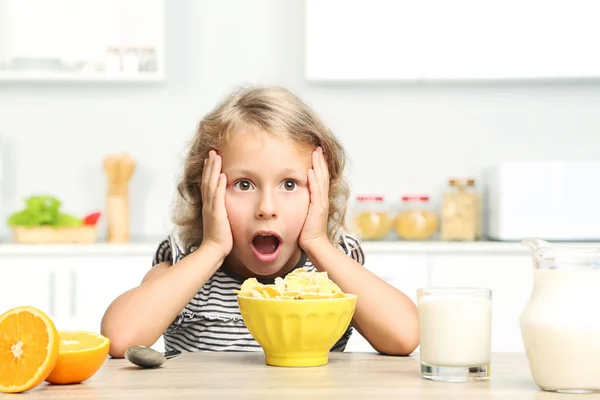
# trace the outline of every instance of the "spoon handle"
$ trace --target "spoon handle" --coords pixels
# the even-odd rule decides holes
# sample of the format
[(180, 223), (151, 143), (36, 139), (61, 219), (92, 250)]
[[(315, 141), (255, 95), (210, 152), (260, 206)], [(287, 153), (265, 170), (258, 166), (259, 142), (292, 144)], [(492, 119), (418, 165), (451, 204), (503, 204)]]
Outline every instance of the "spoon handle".
[(164, 356), (167, 360), (168, 359), (175, 357), (181, 354), (181, 351), (177, 350), (171, 350), (166, 352), (165, 351)]

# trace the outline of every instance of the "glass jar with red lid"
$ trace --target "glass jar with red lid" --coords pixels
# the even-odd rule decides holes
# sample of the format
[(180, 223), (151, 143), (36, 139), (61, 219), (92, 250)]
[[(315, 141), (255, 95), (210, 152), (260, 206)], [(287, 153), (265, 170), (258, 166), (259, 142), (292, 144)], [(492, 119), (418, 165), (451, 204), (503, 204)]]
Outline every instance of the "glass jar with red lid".
[(429, 204), (430, 199), (429, 196), (417, 195), (418, 196), (404, 196), (401, 198), (402, 202), (400, 210), (394, 219), (394, 229), (397, 236), (402, 239), (407, 240), (429, 240), (437, 233), (439, 225), (439, 217), (432, 209)]
[(362, 240), (381, 240), (388, 237), (392, 229), (392, 220), (389, 209), (385, 201), (384, 196), (380, 195), (360, 195), (356, 197), (356, 201), (353, 208), (351, 221), (352, 229)]

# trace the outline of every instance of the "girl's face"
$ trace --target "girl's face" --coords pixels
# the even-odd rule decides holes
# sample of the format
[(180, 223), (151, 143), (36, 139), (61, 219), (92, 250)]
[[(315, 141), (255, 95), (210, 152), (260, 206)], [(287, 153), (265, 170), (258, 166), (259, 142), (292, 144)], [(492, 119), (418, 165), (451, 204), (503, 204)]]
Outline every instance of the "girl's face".
[(311, 167), (311, 154), (314, 149), (300, 146), (288, 139), (280, 139), (268, 133), (257, 130), (244, 130), (235, 133), (219, 153), (222, 158), (222, 172), (227, 176), (227, 187), (225, 197), (225, 202), (233, 237), (233, 248), (226, 260), (228, 267), (242, 276), (254, 276), (267, 277), (278, 276), (282, 269), (289, 270), (299, 261), (300, 255), (298, 239), (307, 215), (310, 198), (308, 186), (308, 171)]

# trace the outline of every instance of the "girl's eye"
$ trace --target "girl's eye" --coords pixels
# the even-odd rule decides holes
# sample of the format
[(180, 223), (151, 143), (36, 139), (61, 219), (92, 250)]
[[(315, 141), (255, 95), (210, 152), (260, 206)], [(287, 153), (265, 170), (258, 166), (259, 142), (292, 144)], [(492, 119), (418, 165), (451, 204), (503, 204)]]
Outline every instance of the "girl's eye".
[(240, 180), (234, 184), (234, 187), (242, 191), (247, 191), (251, 189), (252, 188), (252, 184), (249, 181), (245, 180)]
[(283, 184), (283, 188), (287, 191), (292, 191), (297, 187), (297, 183), (293, 180), (285, 180)]

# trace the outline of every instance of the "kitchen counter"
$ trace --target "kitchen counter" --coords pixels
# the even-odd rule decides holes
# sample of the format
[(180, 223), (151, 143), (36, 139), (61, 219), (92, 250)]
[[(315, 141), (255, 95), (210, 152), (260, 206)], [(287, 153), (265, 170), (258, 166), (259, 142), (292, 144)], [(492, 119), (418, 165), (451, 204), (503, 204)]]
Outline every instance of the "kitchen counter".
[(142, 370), (122, 359), (108, 359), (98, 373), (82, 384), (61, 386), (43, 384), (23, 395), (28, 398), (61, 399), (71, 398), (84, 399), (217, 399), (221, 398), (242, 399), (284, 399), (288, 398), (319, 399), (442, 399), (457, 398), (462, 400), (475, 399), (572, 399), (576, 396), (541, 391), (532, 381), (525, 354), (494, 354), (492, 360), (492, 376), (489, 381), (472, 383), (444, 383), (425, 380), (420, 377), (418, 353), (407, 357), (389, 357), (371, 353), (331, 353), (328, 366), (309, 368), (289, 368), (271, 367), (264, 364), (263, 352), (252, 353), (187, 353), (166, 362), (160, 369)]
[[(0, 242), (0, 257), (17, 256), (37, 257), (42, 256), (149, 256), (153, 255), (162, 238), (133, 239), (130, 243), (116, 244), (101, 242), (90, 244), (44, 244), (40, 245), (24, 244), (19, 244), (11, 242)], [(480, 241), (470, 242), (416, 241), (387, 240), (389, 241), (363, 241), (362, 246), (364, 251), (368, 254), (448, 254), (515, 254), (524, 255), (529, 254), (529, 250), (519, 242)], [(564, 245), (580, 247), (589, 247), (600, 248), (600, 242), (552, 242), (556, 245)]]

